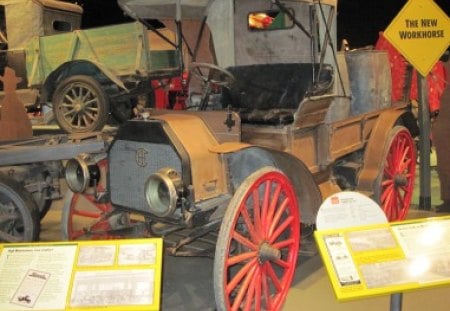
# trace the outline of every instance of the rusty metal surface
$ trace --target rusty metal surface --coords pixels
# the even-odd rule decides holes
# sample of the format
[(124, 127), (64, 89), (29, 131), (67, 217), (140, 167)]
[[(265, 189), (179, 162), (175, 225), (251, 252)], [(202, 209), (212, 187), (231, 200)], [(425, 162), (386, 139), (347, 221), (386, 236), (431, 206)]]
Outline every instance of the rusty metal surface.
[(22, 80), (16, 76), (14, 70), (8, 67), (5, 67), (4, 76), (0, 77), (0, 81), (3, 83), (5, 96), (0, 104), (0, 141), (27, 139), (32, 137), (33, 133), (31, 124), (23, 104), (15, 93), (17, 85)]

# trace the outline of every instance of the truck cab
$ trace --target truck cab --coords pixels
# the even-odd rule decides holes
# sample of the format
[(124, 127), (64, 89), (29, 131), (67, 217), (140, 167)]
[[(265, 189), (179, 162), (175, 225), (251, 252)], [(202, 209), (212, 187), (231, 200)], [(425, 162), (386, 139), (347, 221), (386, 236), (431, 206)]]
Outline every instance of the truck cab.
[[(16, 1), (0, 0), (0, 74), (3, 74), (5, 66), (7, 66), (13, 69), (22, 80), (18, 87), (17, 94), (26, 107), (32, 106), (36, 104), (38, 100), (39, 93), (37, 89), (29, 89), (28, 84), (26, 68), (26, 59), (25, 48), (31, 39), (38, 36), (44, 36), (62, 33), (80, 29), (83, 10), (81, 6), (71, 3), (54, 0), (24, 0)], [(0, 85), (0, 100), (4, 98), (3, 85)]]

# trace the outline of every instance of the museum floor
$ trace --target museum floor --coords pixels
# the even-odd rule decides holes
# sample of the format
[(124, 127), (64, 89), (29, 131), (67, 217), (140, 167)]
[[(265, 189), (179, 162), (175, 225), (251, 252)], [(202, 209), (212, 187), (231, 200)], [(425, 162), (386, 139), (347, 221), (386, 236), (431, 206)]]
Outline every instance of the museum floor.
[[(343, 310), (348, 311), (377, 311), (390, 309), (390, 295), (345, 302), (337, 302), (320, 257), (315, 251), (314, 245), (312, 245), (310, 254), (300, 256), (296, 274), (283, 310), (289, 311), (294, 310), (335, 311)], [(215, 310), (212, 280), (213, 260), (206, 258), (177, 258), (164, 256), (163, 290), (161, 306), (163, 311), (172, 311)], [(402, 311), (421, 311), (425, 310), (446, 311), (450, 309), (450, 286), (435, 289), (419, 290), (403, 294), (403, 300)], [(42, 224), (41, 241), (55, 241), (60, 240), (60, 217), (62, 204), (61, 200), (55, 202)], [(432, 206), (439, 204), (439, 184), (434, 166), (436, 161), (432, 153), (431, 162), (431, 190)], [(423, 211), (418, 209), (419, 191), (417, 186), (416, 191), (408, 218), (442, 216), (431, 211)]]

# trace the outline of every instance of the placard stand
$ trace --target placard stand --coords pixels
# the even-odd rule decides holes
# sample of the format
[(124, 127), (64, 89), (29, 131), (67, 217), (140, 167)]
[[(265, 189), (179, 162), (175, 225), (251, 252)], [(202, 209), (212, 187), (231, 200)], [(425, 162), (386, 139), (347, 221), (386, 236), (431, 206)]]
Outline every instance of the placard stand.
[(325, 200), (319, 210), (317, 218), (317, 230), (314, 234), (318, 247), (337, 299), (341, 301), (387, 294), (391, 294), (390, 311), (400, 311), (402, 307), (402, 295), (404, 291), (450, 285), (450, 216), (389, 223), (377, 203), (361, 194), (354, 192), (341, 192), (330, 197)]

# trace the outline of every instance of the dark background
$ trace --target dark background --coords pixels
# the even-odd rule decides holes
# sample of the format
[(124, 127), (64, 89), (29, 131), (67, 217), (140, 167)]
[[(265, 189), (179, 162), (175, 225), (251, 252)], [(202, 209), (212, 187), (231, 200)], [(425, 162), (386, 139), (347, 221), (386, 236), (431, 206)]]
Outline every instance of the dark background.
[[(407, 0), (338, 0), (338, 43), (344, 38), (348, 40), (351, 48), (357, 48), (375, 44), (378, 38), (378, 33), (386, 28), (401, 9), (406, 4)], [(72, 2), (76, 2), (84, 8), (83, 24), (83, 28), (87, 28), (104, 25), (120, 23), (130, 21), (123, 13), (118, 6), (116, 0), (77, 0)], [(450, 11), (450, 0), (435, 0), (435, 2), (448, 16)]]

